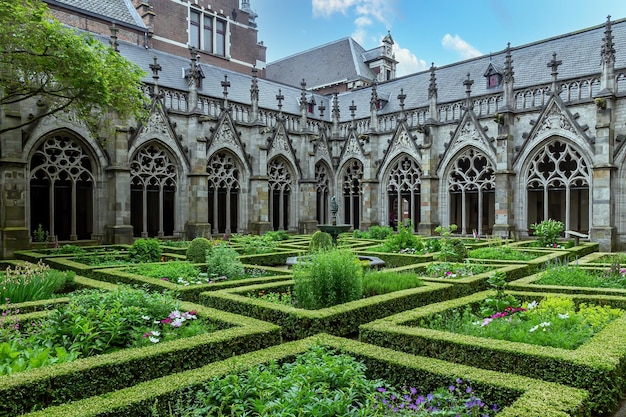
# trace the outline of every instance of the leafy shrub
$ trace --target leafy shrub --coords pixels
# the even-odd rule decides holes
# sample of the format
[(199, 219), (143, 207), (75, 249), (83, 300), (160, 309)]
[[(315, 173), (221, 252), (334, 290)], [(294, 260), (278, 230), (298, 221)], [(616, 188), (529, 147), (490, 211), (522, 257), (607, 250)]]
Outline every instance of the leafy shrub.
[(283, 230), (279, 230), (275, 231), (269, 231), (265, 232), (262, 236), (267, 239), (269, 240), (276, 241), (282, 241), (289, 240), (291, 237), (287, 231)]
[(199, 237), (193, 239), (189, 245), (186, 254), (187, 260), (193, 263), (204, 263), (206, 259), (207, 254), (207, 250), (212, 246), (211, 241), (203, 237)]
[(229, 279), (238, 279), (242, 277), (244, 272), (242, 263), (237, 252), (231, 247), (224, 243), (215, 246), (211, 246), (207, 252), (205, 262), (207, 265), (207, 272), (210, 277), (226, 277)]
[(63, 347), (57, 347), (53, 349), (44, 345), (24, 347), (18, 340), (13, 340), (0, 343), (0, 375), (6, 375), (46, 366), (57, 363), (61, 363), (73, 361), (79, 356), (79, 352), (67, 352)]
[(187, 261), (176, 260), (164, 263), (143, 264), (129, 269), (130, 272), (140, 275), (146, 276), (151, 278), (164, 279), (175, 282), (181, 277), (185, 278), (196, 277), (201, 273), (200, 269)]
[(551, 219), (547, 219), (537, 224), (531, 224), (530, 228), (537, 237), (538, 245), (542, 247), (552, 247), (557, 244), (557, 241), (561, 234), (564, 230), (564, 225), (562, 222)]
[(397, 227), (398, 231), (397, 233), (387, 237), (383, 245), (387, 248), (389, 252), (397, 253), (409, 249), (413, 249), (413, 252), (417, 251), (418, 252), (424, 250), (424, 245), (422, 241), (421, 236), (413, 234), (412, 229), (412, 225), (409, 220), (406, 226), (402, 223), (399, 223)]
[(534, 284), (547, 285), (574, 286), (579, 287), (606, 288), (626, 288), (626, 268), (611, 268), (603, 271), (583, 269), (576, 266), (566, 265), (552, 265), (542, 272), (539, 279)]
[(57, 270), (54, 270), (40, 260), (37, 264), (26, 262), (22, 265), (16, 265), (14, 269), (8, 268), (2, 273), (0, 273), (0, 300), (4, 301), (9, 300), (13, 303), (19, 303), (27, 301), (41, 300), (51, 298), (54, 293), (60, 290), (69, 283), (73, 281), (75, 274), (73, 271), (62, 272)]
[(393, 235), (394, 231), (392, 227), (386, 226), (373, 225), (367, 231), (353, 230), (353, 237), (357, 238), (370, 239), (383, 240)]
[(458, 263), (442, 262), (429, 264), (426, 268), (426, 275), (435, 278), (462, 278), (485, 272), (491, 269), (488, 265), (472, 263), (466, 261), (465, 263)]
[(536, 256), (531, 253), (515, 250), (505, 244), (504, 246), (485, 247), (469, 250), (467, 255), (469, 258), (486, 259), (509, 260), (517, 260), (526, 261), (534, 259)]
[(518, 308), (522, 303), (517, 298), (510, 294), (504, 293), (507, 286), (506, 276), (501, 270), (488, 278), (487, 282), (495, 292), (494, 295), (486, 298), (481, 305), (480, 311), (483, 317), (488, 317), (499, 312), (503, 311), (508, 307)]
[(49, 233), (48, 231), (44, 230), (42, 224), (38, 224), (38, 225), (37, 229), (32, 232), (32, 241), (35, 242), (44, 242), (48, 241)]
[(268, 232), (262, 235), (240, 235), (238, 234), (231, 237), (231, 241), (235, 242), (238, 250), (241, 254), (248, 255), (270, 253), (275, 252), (280, 240), (279, 241), (280, 235)]
[(81, 254), (86, 253), (86, 251), (83, 247), (75, 245), (70, 244), (66, 244), (58, 248), (53, 249), (53, 253), (58, 254)]
[(355, 300), (361, 298), (362, 290), (363, 269), (357, 257), (351, 251), (340, 249), (331, 249), (333, 250), (316, 252), (302, 262), (297, 263), (293, 268), (294, 282), (294, 294), (300, 307), (308, 309), (319, 309)]
[(321, 250), (327, 250), (331, 248), (333, 244), (332, 241), (332, 236), (328, 233), (318, 230), (312, 235), (310, 243), (310, 251), (313, 252)]
[(381, 271), (367, 271), (363, 277), (363, 296), (368, 297), (412, 288), (416, 288), (424, 285), (423, 281), (414, 273), (409, 272), (397, 273), (399, 272)]
[(158, 239), (146, 239), (142, 238), (135, 240), (129, 251), (129, 257), (131, 261), (139, 263), (152, 262), (160, 262), (162, 251), (160, 243)]
[(434, 230), (441, 235), (439, 252), (434, 255), (434, 259), (443, 262), (460, 262), (467, 257), (467, 250), (462, 240), (451, 238), (452, 233), (457, 230), (457, 225), (452, 224), (448, 227), (439, 226)]

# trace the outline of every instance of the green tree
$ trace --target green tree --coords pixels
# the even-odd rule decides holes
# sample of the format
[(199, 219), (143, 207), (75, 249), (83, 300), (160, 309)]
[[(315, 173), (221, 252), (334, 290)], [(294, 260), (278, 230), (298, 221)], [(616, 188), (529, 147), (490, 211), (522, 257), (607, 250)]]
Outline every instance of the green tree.
[(115, 110), (123, 119), (130, 116), (140, 118), (145, 112), (146, 97), (140, 89), (143, 70), (123, 57), (112, 48), (89, 35), (64, 26), (52, 16), (46, 4), (39, 0), (13, 0), (0, 2), (0, 87), (0, 108), (28, 100), (37, 104), (38, 111), (16, 124), (0, 126), (0, 134), (13, 129), (19, 129), (35, 121), (63, 111), (71, 111), (90, 124), (96, 125), (94, 110)]

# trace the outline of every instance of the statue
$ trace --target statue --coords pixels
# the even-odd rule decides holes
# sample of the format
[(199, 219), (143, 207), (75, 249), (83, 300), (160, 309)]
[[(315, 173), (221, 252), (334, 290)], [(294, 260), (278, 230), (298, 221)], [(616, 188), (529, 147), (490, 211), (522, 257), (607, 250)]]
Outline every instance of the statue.
[(336, 225), (336, 217), (338, 210), (338, 205), (336, 201), (336, 197), (333, 195), (331, 198), (331, 213), (332, 217), (331, 217), (333, 226), (334, 225)]

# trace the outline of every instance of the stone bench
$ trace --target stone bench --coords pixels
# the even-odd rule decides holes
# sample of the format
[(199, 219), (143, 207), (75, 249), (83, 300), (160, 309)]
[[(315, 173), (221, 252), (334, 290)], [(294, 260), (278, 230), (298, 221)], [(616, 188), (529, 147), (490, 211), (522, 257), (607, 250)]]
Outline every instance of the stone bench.
[(575, 246), (579, 246), (579, 240), (582, 239), (588, 240), (589, 239), (589, 235), (570, 230), (566, 231), (565, 232), (565, 236), (568, 237), (573, 237), (575, 242)]

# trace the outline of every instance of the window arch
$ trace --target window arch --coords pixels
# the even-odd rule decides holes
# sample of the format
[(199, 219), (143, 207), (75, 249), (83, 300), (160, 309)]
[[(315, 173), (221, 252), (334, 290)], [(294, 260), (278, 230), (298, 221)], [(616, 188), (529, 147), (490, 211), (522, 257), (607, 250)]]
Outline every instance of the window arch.
[(588, 164), (579, 151), (565, 141), (558, 139), (554, 139), (541, 146), (531, 159), (527, 171), (528, 225), (548, 219), (563, 221), (566, 230), (576, 230), (587, 234), (590, 224), (590, 205), (589, 186), (591, 178)]
[(479, 234), (489, 233), (495, 219), (495, 201), (494, 197), (495, 181), (494, 166), (488, 157), (477, 148), (468, 148), (457, 157), (453, 164), (448, 177), (448, 187), (450, 198), (450, 223), (460, 225), (462, 234), (475, 231)]
[(131, 222), (135, 236), (148, 237), (160, 237), (173, 235), (177, 181), (177, 168), (169, 153), (158, 144), (153, 142), (139, 149), (130, 162), (131, 173)]
[(362, 185), (364, 174), (363, 164), (359, 161), (354, 159), (347, 163), (343, 173), (343, 184), (344, 210), (344, 224), (351, 224), (354, 229), (360, 228), (362, 195), (363, 192)]
[(230, 233), (234, 230), (238, 230), (240, 186), (240, 170), (235, 158), (229, 153), (225, 152), (218, 152), (208, 161), (206, 170), (209, 175), (208, 180), (208, 199), (209, 219), (212, 223), (214, 234), (221, 233)]
[(394, 162), (390, 169), (386, 189), (388, 195), (389, 207), (389, 225), (395, 228), (398, 221), (404, 222), (410, 219), (414, 232), (420, 221), (420, 192), (422, 171), (416, 160), (406, 155)]
[(273, 230), (288, 230), (289, 226), (290, 202), (292, 187), (292, 176), (285, 161), (281, 158), (275, 158), (268, 163), (268, 181), (270, 201), (269, 202), (269, 215)]
[(330, 223), (330, 220), (328, 204), (330, 197), (331, 187), (330, 178), (326, 164), (321, 163), (317, 163), (315, 167), (316, 193), (316, 216), (318, 224), (326, 224)]
[(49, 232), (49, 238), (63, 240), (90, 239), (93, 232), (93, 189), (95, 181), (92, 171), (92, 163), (90, 158), (79, 140), (67, 134), (56, 134), (44, 140), (34, 153), (30, 162), (30, 219), (31, 229), (36, 229), (40, 223), (43, 229)]

